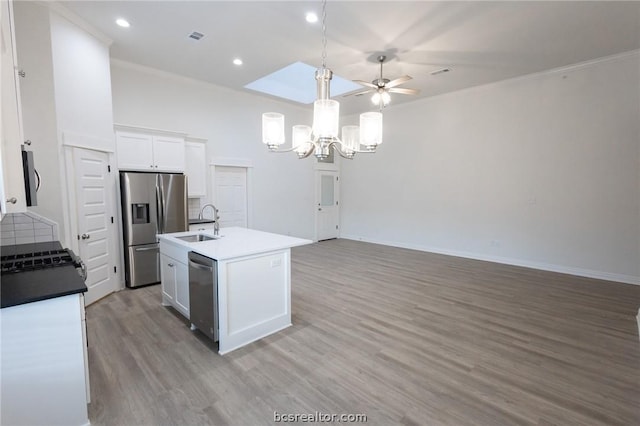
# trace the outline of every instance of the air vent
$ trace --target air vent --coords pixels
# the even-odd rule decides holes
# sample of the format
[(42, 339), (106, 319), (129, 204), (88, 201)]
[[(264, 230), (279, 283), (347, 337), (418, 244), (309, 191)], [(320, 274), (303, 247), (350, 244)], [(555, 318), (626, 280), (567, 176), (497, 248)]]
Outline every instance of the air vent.
[(437, 70), (430, 73), (430, 75), (434, 75), (434, 76), (439, 74), (446, 73), (451, 71), (451, 69), (447, 68), (443, 68), (438, 70)]
[(203, 38), (204, 36), (204, 34), (195, 31), (190, 34), (189, 35), (188, 37), (193, 39), (195, 40), (199, 40)]

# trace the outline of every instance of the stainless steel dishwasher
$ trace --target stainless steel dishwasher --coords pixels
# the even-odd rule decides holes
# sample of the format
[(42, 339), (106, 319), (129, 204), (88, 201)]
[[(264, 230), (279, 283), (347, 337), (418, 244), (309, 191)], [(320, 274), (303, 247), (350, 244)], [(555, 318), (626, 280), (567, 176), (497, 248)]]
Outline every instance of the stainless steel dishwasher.
[(194, 252), (188, 252), (189, 266), (189, 298), (191, 330), (197, 329), (215, 341), (219, 341), (218, 328), (217, 278), (217, 262), (213, 259), (204, 256)]

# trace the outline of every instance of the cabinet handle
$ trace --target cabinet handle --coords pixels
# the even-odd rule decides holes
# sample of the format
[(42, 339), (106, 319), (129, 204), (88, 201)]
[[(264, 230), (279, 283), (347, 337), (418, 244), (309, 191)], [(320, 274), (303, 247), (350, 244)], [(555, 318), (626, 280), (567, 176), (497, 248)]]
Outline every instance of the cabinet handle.
[(17, 199), (16, 197), (13, 197), (6, 199), (6, 202), (13, 204), (16, 204), (17, 203)]
[(156, 166), (155, 164), (155, 168), (158, 168), (157, 164)]
[(168, 263), (168, 267), (169, 267), (173, 268), (174, 266), (174, 264), (172, 263)]

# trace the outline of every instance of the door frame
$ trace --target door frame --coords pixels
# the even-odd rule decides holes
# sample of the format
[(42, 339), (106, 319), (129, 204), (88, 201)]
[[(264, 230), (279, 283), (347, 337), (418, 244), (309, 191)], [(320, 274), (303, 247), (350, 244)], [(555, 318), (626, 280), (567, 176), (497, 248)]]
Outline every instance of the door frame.
[(63, 131), (63, 159), (65, 172), (61, 173), (62, 185), (67, 190), (62, 193), (63, 214), (65, 218), (65, 239), (67, 244), (76, 254), (80, 253), (77, 235), (79, 235), (78, 214), (74, 160), (73, 155), (76, 148), (98, 152), (108, 155), (111, 170), (107, 183), (107, 187), (115, 188), (115, 191), (106, 191), (107, 202), (109, 213), (115, 220), (110, 232), (109, 250), (113, 253), (113, 261), (117, 271), (111, 275), (113, 280), (112, 287), (115, 292), (124, 289), (123, 259), (123, 241), (118, 235), (122, 235), (121, 222), (121, 217), (119, 209), (115, 207), (120, 205), (119, 198), (118, 170), (115, 166), (115, 152), (112, 150), (95, 148), (95, 138)]
[[(207, 199), (215, 205), (215, 201), (217, 198), (215, 176), (216, 178), (215, 167), (234, 167), (246, 169), (247, 213), (247, 229), (251, 229), (253, 224), (253, 166), (254, 168), (252, 160), (243, 158), (217, 157), (212, 157), (209, 164), (210, 168), (210, 175), (211, 189), (208, 188), (208, 195)], [(207, 202), (206, 200), (201, 202), (201, 205)]]
[(314, 212), (314, 223), (313, 242), (319, 242), (319, 222), (318, 203), (321, 197), (320, 190), (320, 176), (324, 173), (330, 172), (335, 174), (337, 178), (338, 192), (336, 198), (337, 203), (336, 207), (338, 211), (337, 218), (338, 230), (336, 238), (340, 238), (341, 228), (340, 223), (341, 209), (340, 172), (339, 168), (335, 167), (315, 167), (314, 170), (314, 205), (313, 204)]

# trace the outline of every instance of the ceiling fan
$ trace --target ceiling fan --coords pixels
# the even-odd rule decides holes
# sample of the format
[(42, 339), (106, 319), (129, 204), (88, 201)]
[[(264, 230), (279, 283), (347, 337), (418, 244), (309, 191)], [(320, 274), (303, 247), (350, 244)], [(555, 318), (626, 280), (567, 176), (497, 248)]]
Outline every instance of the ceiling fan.
[(380, 65), (380, 77), (372, 81), (371, 83), (360, 80), (353, 80), (353, 81), (368, 88), (358, 92), (350, 93), (344, 96), (354, 95), (359, 96), (369, 93), (374, 93), (371, 99), (373, 103), (377, 105), (382, 109), (390, 102), (390, 97), (389, 93), (395, 93), (411, 95), (415, 95), (421, 92), (417, 89), (403, 88), (396, 87), (412, 79), (412, 77), (405, 75), (392, 80), (383, 77), (383, 64), (386, 59), (386, 55), (381, 55), (377, 58)]

